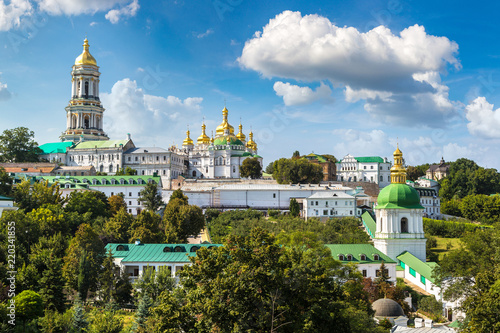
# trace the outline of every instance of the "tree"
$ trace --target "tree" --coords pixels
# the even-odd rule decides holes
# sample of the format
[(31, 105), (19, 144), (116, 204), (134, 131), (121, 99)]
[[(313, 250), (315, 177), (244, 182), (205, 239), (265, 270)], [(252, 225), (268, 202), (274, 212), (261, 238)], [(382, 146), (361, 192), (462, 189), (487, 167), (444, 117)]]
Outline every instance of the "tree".
[(299, 159), (300, 157), (301, 156), (299, 151), (297, 150), (295, 151), (294, 151), (292, 155), (292, 159)]
[(110, 215), (113, 216), (118, 212), (123, 209), (127, 210), (127, 206), (126, 202), (124, 198), (124, 194), (120, 192), (119, 194), (113, 195), (108, 198), (109, 207)]
[(84, 307), (79, 295), (77, 295), (74, 303), (73, 312), (73, 327), (76, 331), (77, 332), (85, 332), (86, 329), (88, 325), (88, 321), (87, 321)]
[[(79, 290), (79, 274), (82, 273), (84, 274), (83, 278), (85, 283), (85, 276), (90, 277), (95, 277), (99, 275), (103, 258), (105, 253), (103, 244), (96, 233), (90, 225), (86, 224), (79, 225), (79, 227), (68, 248), (67, 254), (64, 258), (63, 275), (72, 289)], [(89, 281), (89, 285), (88, 289), (91, 291), (96, 291), (98, 284), (98, 279), (92, 278)], [(82, 272), (82, 264), (85, 268), (85, 272)], [(87, 295), (79, 295), (84, 299)]]
[(323, 154), (322, 156), (326, 158), (328, 160), (333, 163), (336, 163), (337, 161), (336, 157), (330, 154)]
[(124, 327), (123, 319), (116, 315), (116, 311), (109, 310), (100, 311), (96, 313), (92, 322), (89, 326), (89, 331), (93, 333), (120, 333)]
[(273, 169), (274, 167), (273, 177), (279, 184), (298, 183), (317, 183), (323, 179), (323, 171), (320, 165), (312, 163), (305, 159), (298, 159), (296, 160), (282, 158), (274, 162)]
[(186, 204), (182, 199), (171, 199), (166, 207), (163, 218), (163, 224), (165, 229), (166, 243), (186, 243), (188, 238), (193, 236), (197, 236), (204, 227), (205, 223), (203, 212), (198, 206)]
[(175, 199), (180, 199), (183, 203), (187, 205), (188, 203), (188, 197), (185, 195), (183, 193), (181, 189), (178, 189), (174, 191), (170, 197), (169, 201)]
[(152, 305), (152, 303), (151, 299), (147, 293), (144, 293), (142, 297), (140, 299), (138, 307), (136, 312), (135, 321), (133, 327), (133, 331), (145, 331), (146, 325), (146, 321), (149, 316), (149, 310)]
[(79, 264), (78, 272), (77, 289), (78, 293), (84, 302), (86, 300), (90, 286), (91, 281), (91, 276), (89, 275), (89, 271), (90, 267), (89, 262), (85, 249), (81, 254)]
[(0, 167), (0, 195), (8, 197), (12, 195), (12, 185), (13, 181), (11, 177), (8, 174), (3, 167)]
[(41, 207), (48, 204), (58, 205), (62, 205), (65, 201), (60, 190), (58, 183), (54, 183), (49, 186), (49, 180), (37, 182), (33, 185), (28, 181), (26, 180), (17, 185), (13, 193), (16, 205), (21, 209), (24, 209), (27, 213), (34, 209)]
[(135, 290), (134, 294), (137, 298), (142, 299), (147, 295), (150, 302), (152, 303), (156, 303), (162, 291), (170, 291), (175, 287), (175, 282), (172, 276), (170, 269), (167, 267), (159, 267), (158, 272), (152, 267), (146, 267), (142, 274), (139, 278), (134, 284), (134, 288)]
[(265, 173), (272, 175), (274, 171), (274, 162), (270, 162), (265, 169)]
[(125, 208), (123, 208), (106, 221), (103, 229), (105, 236), (109, 242), (120, 243), (127, 243), (130, 238), (130, 233), (134, 218), (131, 214), (127, 213)]
[(138, 201), (142, 203), (145, 207), (145, 208), (154, 212), (158, 210), (158, 209), (163, 203), (162, 197), (157, 184), (153, 181), (147, 184), (144, 189), (139, 192), (139, 197)]
[(38, 155), (42, 153), (42, 150), (38, 147), (38, 143), (34, 139), (34, 132), (25, 127), (16, 127), (18, 128), (4, 130), (4, 131), (0, 136), (0, 160), (3, 162), (14, 162), (18, 163), (25, 162), (38, 162), (39, 158)]
[(137, 175), (137, 170), (133, 169), (129, 166), (128, 166), (124, 169), (122, 168), (117, 171), (115, 175)]
[(61, 312), (64, 310), (65, 306), (64, 301), (65, 301), (64, 288), (65, 282), (62, 273), (62, 260), (54, 255), (52, 253), (47, 264), (47, 269), (42, 273), (42, 277), (40, 280), (40, 295), (47, 310), (55, 310)]
[(104, 193), (100, 191), (93, 191), (90, 190), (86, 191), (75, 191), (71, 192), (69, 196), (68, 201), (64, 209), (69, 212), (75, 212), (82, 215), (88, 212), (92, 213), (91, 214), (91, 219), (95, 219), (98, 217), (109, 217), (109, 204), (108, 199)]
[(133, 299), (131, 294), (133, 289), (133, 288), (126, 270), (122, 270), (120, 275), (116, 283), (115, 297), (118, 304), (126, 304), (131, 303)]
[(115, 293), (115, 288), (117, 280), (115, 275), (117, 267), (114, 263), (114, 259), (113, 258), (111, 248), (109, 250), (106, 257), (103, 262), (102, 272), (100, 278), (100, 285), (101, 297), (103, 301), (107, 304), (112, 301)]
[(130, 237), (129, 241), (133, 242), (137, 239), (141, 240), (142, 243), (162, 243), (165, 237), (164, 234), (160, 228), (161, 217), (154, 213), (154, 211), (148, 210), (143, 210), (132, 223), (129, 231)]
[(295, 198), (291, 198), (290, 203), (290, 208), (289, 206), (290, 211), (290, 215), (295, 217), (299, 216), (300, 211), (300, 207), (296, 199)]
[(20, 293), (14, 297), (16, 313), (16, 317), (22, 320), (30, 320), (38, 317), (43, 315), (43, 300), (39, 294), (31, 290), (25, 290)]
[[(353, 322), (350, 317), (367, 318), (365, 330), (370, 330), (370, 326), (376, 327), (373, 321), (365, 312), (343, 300), (342, 284), (349, 279), (350, 275), (340, 263), (334, 260), (328, 250), (322, 246), (307, 248), (301, 240), (293, 245), (279, 245), (270, 233), (257, 228), (253, 230), (250, 235), (243, 237), (229, 236), (225, 246), (211, 249), (203, 248), (197, 251), (197, 256), (190, 259), (193, 264), (182, 271), (180, 283), (182, 288), (173, 293), (163, 293), (160, 305), (152, 309), (153, 316), (148, 322), (154, 323), (154, 329), (165, 331), (216, 331), (223, 332), (242, 331), (297, 332), (321, 332), (330, 331), (333, 326), (339, 331), (352, 331)], [(352, 312), (359, 312), (360, 316), (351, 316)], [(352, 274), (361, 275), (352, 269)]]
[(240, 167), (240, 177), (245, 178), (258, 179), (262, 177), (262, 167), (258, 159), (256, 158), (246, 158)]

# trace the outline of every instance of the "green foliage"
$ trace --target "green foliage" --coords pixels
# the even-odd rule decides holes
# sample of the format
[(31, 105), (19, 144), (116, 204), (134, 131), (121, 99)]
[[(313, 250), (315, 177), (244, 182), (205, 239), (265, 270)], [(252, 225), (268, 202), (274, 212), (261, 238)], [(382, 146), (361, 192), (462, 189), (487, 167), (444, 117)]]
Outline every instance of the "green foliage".
[(65, 302), (65, 296), (63, 291), (65, 283), (65, 281), (62, 275), (62, 260), (54, 255), (52, 253), (47, 262), (47, 269), (43, 271), (40, 281), (40, 295), (44, 303), (45, 309), (50, 310), (63, 311), (65, 307), (64, 300)]
[(294, 217), (298, 217), (300, 213), (300, 206), (295, 198), (291, 198), (290, 203), (289, 209), (290, 211), (290, 215)]
[(123, 320), (117, 316), (115, 311), (108, 311), (99, 311), (95, 313), (94, 318), (89, 326), (87, 331), (90, 333), (120, 333), (124, 326)]
[(213, 208), (209, 208), (205, 210), (205, 218), (207, 222), (208, 223), (209, 223), (214, 219), (218, 217), (221, 213), (219, 210)]
[(274, 172), (274, 162), (270, 162), (265, 169), (265, 173), (272, 175)]
[(115, 288), (117, 280), (116, 273), (118, 267), (114, 264), (114, 260), (113, 258), (111, 249), (110, 248), (105, 258), (103, 261), (103, 265), (100, 278), (100, 289), (101, 297), (104, 303), (107, 304), (113, 300), (113, 296), (115, 292)]
[(84, 253), (87, 269), (85, 274), (89, 277), (93, 277), (90, 280), (89, 289), (94, 292), (97, 288), (98, 280), (94, 277), (98, 276), (101, 270), (101, 265), (105, 254), (104, 245), (96, 233), (90, 225), (86, 224), (81, 224), (71, 242), (66, 255), (64, 258), (63, 275), (71, 289), (78, 290), (78, 276), (81, 271), (80, 261)]
[(99, 191), (74, 191), (70, 193), (67, 204), (65, 206), (65, 210), (69, 212), (75, 212), (82, 215), (88, 212), (91, 213), (91, 218), (95, 219), (98, 217), (108, 217), (110, 210), (108, 199), (104, 193)]
[[(174, 332), (179, 331), (260, 332), (325, 332), (334, 327), (339, 331), (374, 331), (374, 322), (365, 311), (345, 301), (342, 287), (342, 283), (360, 275), (354, 269), (350, 271), (332, 258), (328, 250), (322, 246), (310, 248), (305, 247), (301, 241), (296, 242), (291, 246), (282, 246), (275, 242), (275, 237), (261, 229), (253, 229), (248, 237), (230, 236), (224, 247), (210, 249), (204, 248), (198, 250), (197, 256), (191, 258), (193, 264), (182, 271), (180, 284), (183, 288), (177, 292), (161, 294), (160, 304), (152, 310), (153, 315), (148, 322), (153, 327), (147, 326), (152, 331), (160, 331)], [(363, 330), (354, 328), (364, 326)]]
[(90, 286), (90, 282), (91, 276), (90, 278), (89, 271), (90, 267), (88, 257), (87, 259), (87, 254), (85, 250), (83, 250), (80, 257), (78, 274), (77, 289), (78, 293), (81, 297), (84, 302), (87, 297)]
[(281, 214), (282, 213), (278, 210), (268, 209), (267, 213), (269, 217), (276, 218), (278, 218)]
[(166, 267), (159, 267), (158, 271), (155, 271), (153, 267), (147, 267), (144, 271), (142, 276), (138, 279), (136, 281), (133, 286), (135, 290), (134, 295), (138, 295), (137, 299), (142, 299), (146, 294), (151, 302), (155, 303), (159, 297), (162, 291), (169, 291), (173, 289), (175, 282), (171, 275), (171, 271)]
[(446, 201), (455, 197), (462, 198), (468, 195), (477, 194), (485, 194), (487, 195), (500, 192), (500, 176), (495, 169), (487, 169), (480, 167), (473, 161), (463, 158), (451, 163), (449, 170), (449, 176), (443, 179), (441, 182), (440, 196)]
[(460, 209), (460, 200), (458, 199), (452, 199), (445, 201), (441, 201), (441, 213), (449, 215), (458, 217), (462, 217), (462, 213)]
[(154, 182), (149, 182), (144, 189), (139, 192), (139, 197), (138, 201), (142, 203), (146, 209), (155, 212), (159, 209), (163, 202), (161, 194), (158, 188), (158, 184)]
[(429, 167), (429, 164), (423, 164), (425, 165), (415, 166), (408, 166), (406, 173), (407, 175), (407, 179), (413, 181), (417, 180), (419, 177), (424, 176), (426, 175), (426, 171)]
[(425, 218), (423, 218), (423, 222), (424, 232), (432, 236), (436, 236), (448, 238), (459, 238), (463, 236), (467, 233), (482, 229), (489, 228), (489, 226), (484, 226), (476, 224), (463, 222), (452, 221), (436, 220)]
[(127, 213), (126, 209), (122, 208), (115, 214), (111, 218), (107, 219), (103, 228), (103, 231), (107, 240), (114, 243), (126, 243), (130, 240), (130, 235), (131, 227), (134, 221), (134, 218), (131, 214)]
[(34, 132), (25, 127), (16, 127), (18, 128), (4, 130), (0, 137), (0, 160), (3, 162), (13, 162), (17, 163), (26, 162), (38, 162), (38, 155), (43, 151), (38, 147), (38, 143), (34, 139)]
[(43, 300), (39, 294), (31, 290), (25, 290), (20, 293), (14, 297), (15, 304), (16, 308), (16, 318), (17, 318), (23, 321), (30, 320), (39, 317), (43, 315)]
[(129, 166), (128, 166), (124, 169), (122, 168), (117, 171), (115, 175), (137, 175), (137, 170), (133, 169)]
[(262, 177), (262, 167), (258, 159), (256, 158), (246, 158), (240, 167), (240, 177), (245, 178), (258, 179)]
[(109, 207), (110, 215), (113, 216), (123, 209), (126, 211), (127, 210), (127, 206), (126, 202), (124, 198), (124, 194), (120, 192), (119, 194), (113, 195), (108, 198)]
[(437, 301), (435, 297), (433, 295), (431, 296), (427, 296), (422, 298), (418, 303), (418, 307), (419, 309), (435, 316), (439, 316), (439, 317), (443, 315), (443, 306), (442, 302)]
[(153, 304), (152, 300), (151, 299), (148, 294), (149, 293), (144, 293), (142, 297), (140, 299), (138, 307), (136, 313), (135, 320), (132, 331), (136, 332), (147, 331), (146, 328), (146, 321), (149, 316), (150, 312), (149, 310)]
[(298, 183), (319, 183), (323, 178), (323, 171), (321, 166), (310, 162), (305, 159), (290, 159), (282, 158), (275, 161), (273, 165), (274, 172), (273, 173), (273, 177), (279, 184)]
[(500, 221), (500, 196), (489, 196), (481, 194), (477, 195), (469, 195), (463, 198), (460, 203), (459, 207), (463, 217), (473, 221), (481, 221), (489, 223)]
[(333, 163), (336, 163), (338, 161), (336, 157), (330, 154), (322, 154), (322, 156), (326, 158), (328, 160)]
[(295, 151), (294, 151), (292, 155), (292, 159), (297, 159), (301, 157), (299, 156), (301, 156), (299, 151), (297, 150)]
[(393, 324), (386, 318), (384, 318), (379, 321), (379, 326), (383, 328), (386, 332), (393, 327)]
[(13, 180), (8, 174), (3, 167), (0, 167), (0, 195), (3, 196), (10, 197), (12, 194), (12, 186)]
[(198, 206), (186, 204), (184, 200), (177, 198), (171, 198), (164, 212), (163, 220), (163, 224), (165, 228), (165, 242), (170, 243), (187, 243), (188, 237), (197, 236), (204, 227), (205, 223), (203, 212)]
[(87, 321), (85, 310), (82, 302), (79, 295), (77, 295), (77, 296), (74, 303), (73, 310), (73, 329), (77, 332), (85, 332), (88, 325), (88, 319)]
[(151, 210), (143, 210), (133, 221), (129, 230), (130, 237), (129, 241), (133, 242), (138, 239), (143, 243), (163, 243), (165, 238), (164, 234), (160, 228), (161, 218), (160, 216), (156, 214)]
[(57, 311), (51, 310), (45, 310), (43, 317), (39, 318), (38, 323), (41, 333), (69, 333), (73, 325), (73, 314), (72, 310), (68, 310), (62, 314)]
[(116, 282), (116, 287), (114, 296), (117, 303), (122, 305), (126, 304), (131, 303), (133, 299), (132, 296), (132, 292), (133, 288), (128, 275), (126, 271), (122, 270), (119, 277)]
[(29, 181), (25, 180), (16, 186), (13, 194), (16, 204), (19, 208), (29, 212), (34, 209), (41, 207), (48, 204), (58, 205), (62, 205), (65, 201), (63, 197), (58, 184), (54, 183), (49, 186), (48, 180), (37, 182), (32, 185)]
[(181, 189), (176, 189), (172, 194), (169, 200), (178, 199), (180, 199), (183, 203), (187, 205), (188, 203), (188, 197), (185, 195), (183, 193)]

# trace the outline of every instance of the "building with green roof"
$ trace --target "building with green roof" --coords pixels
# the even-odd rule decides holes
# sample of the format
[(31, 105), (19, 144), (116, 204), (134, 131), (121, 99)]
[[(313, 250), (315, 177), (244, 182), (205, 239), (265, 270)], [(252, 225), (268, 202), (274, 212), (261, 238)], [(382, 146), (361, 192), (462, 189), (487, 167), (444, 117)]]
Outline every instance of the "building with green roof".
[(391, 163), (387, 159), (376, 156), (355, 157), (349, 154), (336, 163), (336, 173), (338, 181), (349, 182), (369, 182), (378, 184), (380, 188), (382, 188), (390, 184), (390, 173)]
[(18, 208), (14, 206), (14, 199), (9, 197), (3, 196), (0, 195), (0, 218), (2, 215), (4, 210), (17, 210)]
[(143, 274), (144, 270), (148, 267), (154, 267), (155, 270), (165, 267), (171, 271), (173, 277), (187, 265), (191, 264), (190, 258), (196, 256), (196, 251), (202, 248), (212, 249), (223, 245), (217, 244), (144, 244), (137, 240), (134, 244), (118, 243), (110, 243), (106, 245), (106, 252), (111, 251), (115, 264), (127, 273), (133, 281)]

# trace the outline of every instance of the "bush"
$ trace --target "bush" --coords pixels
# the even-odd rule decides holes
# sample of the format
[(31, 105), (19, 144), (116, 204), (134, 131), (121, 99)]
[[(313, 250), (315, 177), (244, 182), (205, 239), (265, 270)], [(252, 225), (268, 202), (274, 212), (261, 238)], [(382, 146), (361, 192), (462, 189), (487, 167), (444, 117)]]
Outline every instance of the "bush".
[(43, 315), (43, 302), (41, 296), (37, 293), (31, 290), (25, 290), (13, 298), (15, 299), (16, 308), (16, 317), (22, 320), (29, 320), (34, 319)]
[(46, 333), (65, 333), (70, 332), (73, 322), (73, 315), (72, 310), (68, 310), (64, 313), (60, 313), (56, 311), (50, 310), (46, 310), (45, 315), (38, 320), (38, 324), (41, 332)]
[(278, 210), (273, 210), (269, 209), (268, 212), (268, 216), (274, 218), (278, 218), (281, 214), (282, 213)]
[(424, 232), (428, 234), (433, 236), (437, 236), (447, 238), (461, 238), (465, 233), (470, 232), (474, 232), (479, 229), (490, 228), (490, 226), (478, 225), (478, 224), (462, 222), (450, 221), (436, 220), (425, 218), (423, 218), (423, 222)]
[(443, 306), (442, 302), (438, 302), (434, 296), (429, 296), (421, 298), (421, 299), (418, 303), (419, 310), (421, 310), (438, 317), (442, 316), (443, 310)]

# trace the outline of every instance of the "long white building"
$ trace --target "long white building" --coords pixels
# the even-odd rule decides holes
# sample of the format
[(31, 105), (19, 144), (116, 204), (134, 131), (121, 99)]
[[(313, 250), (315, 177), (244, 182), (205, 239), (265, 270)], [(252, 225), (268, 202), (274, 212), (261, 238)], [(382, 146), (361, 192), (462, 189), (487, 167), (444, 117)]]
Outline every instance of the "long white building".
[(355, 157), (348, 154), (343, 159), (336, 163), (337, 181), (350, 182), (369, 182), (378, 184), (380, 188), (387, 186), (391, 183), (390, 174), (391, 162), (386, 159), (388, 158), (382, 158), (377, 156), (361, 157)]

